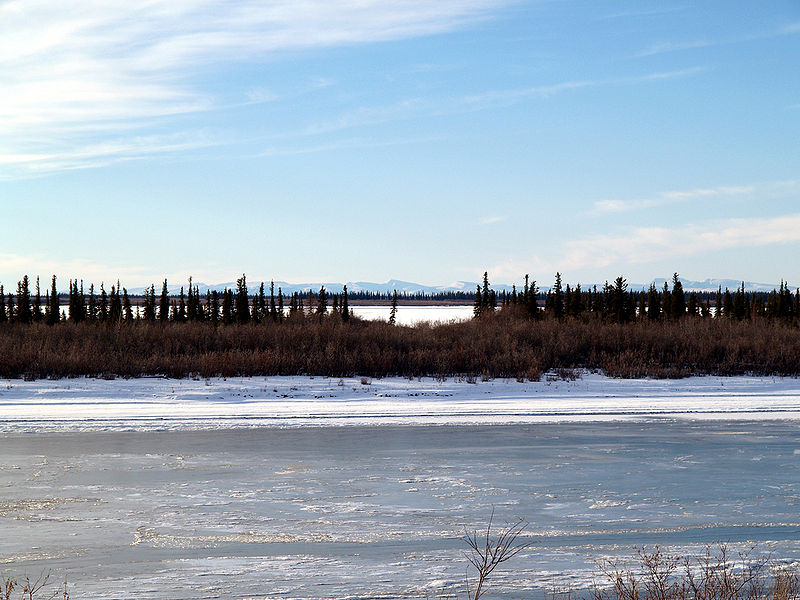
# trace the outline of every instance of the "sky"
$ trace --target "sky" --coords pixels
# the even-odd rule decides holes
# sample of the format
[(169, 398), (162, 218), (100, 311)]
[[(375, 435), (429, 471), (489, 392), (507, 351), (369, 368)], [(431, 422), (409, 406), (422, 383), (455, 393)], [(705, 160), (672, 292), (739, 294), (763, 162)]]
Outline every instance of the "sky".
[(23, 274), (144, 285), (162, 280), (219, 283), (247, 273), (249, 281), (386, 281), (392, 278), (434, 285), (479, 280), (486, 270), (494, 283), (520, 282), (526, 273), (546, 286), (560, 270), (566, 282), (600, 282), (621, 275), (634, 283), (679, 273), (688, 279), (729, 278), (760, 282), (800, 281), (800, 2), (789, 0), (760, 3), (735, 1), (505, 0), (111, 0), (64, 3), (51, 0), (0, 0), (0, 282), (11, 288)]

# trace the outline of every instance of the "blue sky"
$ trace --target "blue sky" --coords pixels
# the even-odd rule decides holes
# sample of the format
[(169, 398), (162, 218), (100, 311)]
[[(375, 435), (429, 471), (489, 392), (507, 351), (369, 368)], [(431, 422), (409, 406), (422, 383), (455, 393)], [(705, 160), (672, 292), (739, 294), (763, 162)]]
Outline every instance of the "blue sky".
[(328, 281), (404, 279), (432, 285), (479, 278), (486, 269), (494, 282), (520, 281), (525, 272), (545, 284), (561, 269), (566, 281), (595, 282), (621, 275), (639, 283), (677, 271), (688, 278), (724, 277), (800, 283), (800, 7), (796, 1), (754, 2), (418, 0), (171, 1), (56, 3), (49, 0), (0, 1), (0, 281), (9, 286), (24, 273), (140, 285), (161, 280), (229, 281), (244, 270), (251, 280)]

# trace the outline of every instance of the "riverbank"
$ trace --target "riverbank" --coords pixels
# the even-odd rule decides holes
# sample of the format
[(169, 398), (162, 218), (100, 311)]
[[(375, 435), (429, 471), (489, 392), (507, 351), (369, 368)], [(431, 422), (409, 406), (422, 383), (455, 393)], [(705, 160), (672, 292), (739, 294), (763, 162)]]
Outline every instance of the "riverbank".
[(538, 381), (468, 378), (339, 378), (294, 376), (178, 379), (160, 378), (105, 379), (80, 377), (55, 380), (0, 380), (0, 430), (130, 430), (248, 428), (280, 426), (493, 424), (633, 420), (671, 418), (703, 420), (730, 419), (766, 420), (775, 419), (800, 420), (800, 378), (695, 376), (681, 379), (614, 379), (601, 374), (576, 371), (548, 372)]

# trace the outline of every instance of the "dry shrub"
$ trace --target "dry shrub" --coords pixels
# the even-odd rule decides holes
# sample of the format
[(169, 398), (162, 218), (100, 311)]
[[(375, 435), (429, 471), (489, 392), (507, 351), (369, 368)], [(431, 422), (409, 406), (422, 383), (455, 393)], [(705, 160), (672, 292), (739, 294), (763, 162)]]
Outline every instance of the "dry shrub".
[(598, 564), (597, 580), (592, 595), (595, 600), (797, 600), (800, 595), (800, 581), (796, 568), (781, 568), (768, 558), (755, 553), (754, 548), (733, 556), (724, 543), (716, 548), (706, 547), (705, 552), (697, 557), (680, 557), (666, 554), (657, 546), (651, 552), (644, 548), (637, 549), (635, 562), (603, 561)]
[(682, 377), (695, 374), (800, 375), (800, 329), (759, 320), (739, 322), (694, 318), (673, 322), (606, 324), (595, 318), (531, 321), (500, 313), (468, 322), (407, 327), (354, 319), (345, 324), (335, 315), (320, 319), (214, 327), (204, 323), (134, 323), (110, 327), (96, 324), (62, 324), (57, 326), (8, 324), (0, 325), (0, 377), (31, 378), (81, 376), (99, 377), (161, 375), (180, 377), (307, 375), (380, 377), (385, 376), (465, 376), (538, 380), (545, 371), (573, 375), (576, 369), (602, 370), (613, 377)]

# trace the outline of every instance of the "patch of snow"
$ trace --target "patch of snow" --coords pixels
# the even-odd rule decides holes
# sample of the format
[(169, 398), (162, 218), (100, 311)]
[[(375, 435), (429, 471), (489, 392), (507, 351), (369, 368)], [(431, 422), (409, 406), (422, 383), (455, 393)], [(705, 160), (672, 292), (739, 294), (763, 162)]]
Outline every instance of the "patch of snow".
[(152, 378), (106, 380), (83, 378), (32, 381), (6, 380), (0, 382), (0, 431), (58, 429), (154, 430), (313, 425), (486, 424), (671, 419), (717, 420), (800, 420), (800, 379), (761, 377), (697, 377), (678, 380), (621, 380), (588, 373), (575, 381), (520, 382), (500, 379), (469, 384), (459, 378), (445, 380), (392, 378), (372, 379), (370, 385), (361, 385), (361, 378), (301, 377), (219, 378), (203, 380)]

